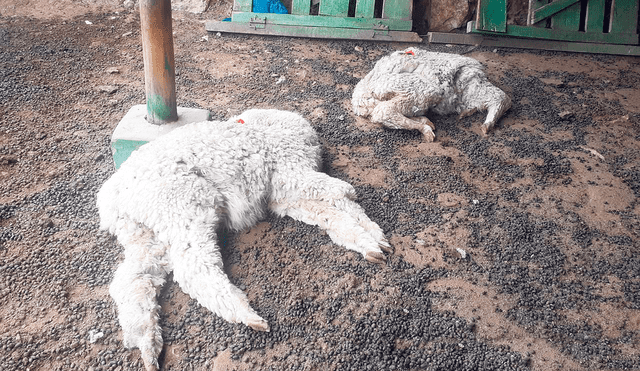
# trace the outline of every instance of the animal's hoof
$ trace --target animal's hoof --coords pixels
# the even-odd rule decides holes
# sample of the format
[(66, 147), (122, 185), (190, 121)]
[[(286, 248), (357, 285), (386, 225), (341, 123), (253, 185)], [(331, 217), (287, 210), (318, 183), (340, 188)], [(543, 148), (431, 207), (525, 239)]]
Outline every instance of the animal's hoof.
[(269, 332), (270, 330), (268, 323), (263, 319), (258, 317), (260, 319), (254, 319), (250, 320), (247, 322), (247, 326), (248, 326), (254, 330), (264, 332)]
[(393, 249), (392, 249), (390, 244), (386, 241), (380, 241), (378, 244), (379, 248), (383, 250), (384, 252), (391, 253), (393, 252)]
[(484, 136), (486, 136), (488, 133), (490, 128), (489, 125), (485, 124), (482, 124), (481, 127), (481, 131)]
[(374, 263), (381, 264), (385, 263), (386, 259), (386, 258), (383, 253), (368, 251), (365, 255), (365, 259), (370, 262)]
[(433, 131), (429, 130), (426, 130), (422, 132), (426, 142), (433, 142), (435, 139), (435, 135)]
[(157, 358), (157, 354), (153, 354), (151, 350), (142, 348), (144, 349), (141, 349), (141, 357), (143, 361), (145, 369), (145, 371), (157, 371), (159, 370)]

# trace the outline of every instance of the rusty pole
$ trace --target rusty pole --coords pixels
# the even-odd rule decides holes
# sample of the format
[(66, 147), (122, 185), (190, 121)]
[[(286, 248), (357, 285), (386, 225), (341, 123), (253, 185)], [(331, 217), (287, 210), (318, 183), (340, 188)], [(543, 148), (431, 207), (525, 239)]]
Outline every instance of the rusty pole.
[(154, 124), (161, 124), (178, 120), (177, 111), (175, 76), (175, 68), (172, 27), (171, 0), (140, 0), (140, 11), (145, 78), (147, 110), (147, 122)]

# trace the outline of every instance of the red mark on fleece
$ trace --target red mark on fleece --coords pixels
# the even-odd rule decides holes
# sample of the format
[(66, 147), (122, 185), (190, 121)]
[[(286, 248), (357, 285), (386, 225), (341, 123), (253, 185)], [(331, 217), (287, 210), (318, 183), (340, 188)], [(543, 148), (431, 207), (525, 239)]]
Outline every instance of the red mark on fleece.
[(238, 119), (237, 122), (243, 124), (245, 123), (244, 120), (240, 119)]

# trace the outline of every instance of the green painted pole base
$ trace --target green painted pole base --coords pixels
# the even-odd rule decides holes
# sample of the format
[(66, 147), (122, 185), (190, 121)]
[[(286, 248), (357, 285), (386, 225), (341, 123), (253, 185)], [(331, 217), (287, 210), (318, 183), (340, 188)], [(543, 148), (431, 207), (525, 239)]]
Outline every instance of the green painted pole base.
[(177, 107), (178, 120), (167, 124), (159, 125), (150, 124), (146, 119), (147, 111), (147, 105), (136, 105), (131, 108), (119, 123), (114, 131), (111, 140), (112, 155), (116, 169), (137, 149), (144, 144), (170, 132), (174, 129), (190, 123), (206, 121), (210, 120), (210, 114), (208, 110), (200, 109)]

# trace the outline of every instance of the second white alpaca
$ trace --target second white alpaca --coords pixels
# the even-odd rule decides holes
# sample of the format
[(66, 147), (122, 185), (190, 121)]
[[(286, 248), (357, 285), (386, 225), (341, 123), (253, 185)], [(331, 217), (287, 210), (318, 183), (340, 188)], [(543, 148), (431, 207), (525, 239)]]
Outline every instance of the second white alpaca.
[(382, 250), (390, 252), (390, 247), (380, 227), (368, 218), (361, 207), (355, 202), (355, 189), (349, 184), (318, 171), (321, 158), (321, 148), (317, 135), (307, 120), (295, 113), (275, 110), (250, 110), (225, 122), (202, 122), (184, 126), (139, 148), (100, 189), (97, 200), (102, 229), (108, 229), (124, 247), (124, 262), (118, 267), (109, 291), (116, 303), (125, 346), (140, 349), (147, 370), (157, 370), (157, 358), (163, 346), (156, 295), (170, 272), (183, 290), (205, 307), (228, 321), (246, 324), (256, 330), (268, 332), (269, 326), (250, 306), (246, 295), (230, 282), (223, 270), (223, 265), (215, 234), (216, 227), (223, 225), (237, 231), (253, 225), (269, 210), (280, 216), (287, 216), (323, 228), (335, 243), (360, 253), (369, 261), (382, 262), (386, 259)]
[(488, 81), (482, 64), (475, 59), (454, 54), (430, 52), (416, 48), (410, 48), (403, 51), (397, 51), (380, 59), (373, 68), (355, 87), (352, 98), (352, 106), (355, 113), (360, 116), (369, 117), (371, 121), (393, 129), (416, 129), (422, 132), (426, 140), (430, 142), (435, 139), (435, 125), (425, 116), (429, 110), (442, 115), (456, 113), (462, 117), (473, 113), (478, 110), (488, 112), (486, 119), (481, 127), (483, 134), (487, 133), (504, 113), (511, 107), (511, 100), (508, 95)]

